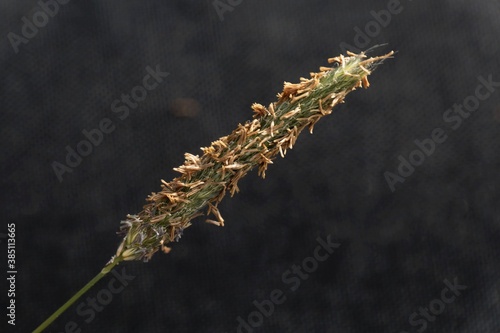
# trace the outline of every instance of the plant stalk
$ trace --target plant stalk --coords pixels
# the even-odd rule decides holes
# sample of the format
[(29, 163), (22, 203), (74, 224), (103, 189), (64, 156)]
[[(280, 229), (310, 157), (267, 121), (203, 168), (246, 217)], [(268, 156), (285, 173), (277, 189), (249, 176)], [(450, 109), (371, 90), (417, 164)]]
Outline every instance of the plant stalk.
[(91, 288), (100, 280), (105, 276), (118, 264), (123, 260), (119, 257), (114, 257), (99, 273), (65, 303), (40, 325), (32, 333), (37, 333), (41, 332), (47, 328), (51, 324), (75, 302)]

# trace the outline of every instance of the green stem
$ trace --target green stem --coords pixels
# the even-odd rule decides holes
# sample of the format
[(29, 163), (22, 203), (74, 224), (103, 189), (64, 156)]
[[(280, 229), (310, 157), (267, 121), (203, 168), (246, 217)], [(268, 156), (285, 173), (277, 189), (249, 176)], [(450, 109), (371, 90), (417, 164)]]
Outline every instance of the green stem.
[(37, 333), (41, 332), (47, 328), (51, 324), (63, 313), (93, 286), (113, 269), (113, 267), (124, 259), (120, 257), (115, 257), (113, 261), (112, 261), (103, 268), (99, 274), (98, 274), (91, 280), (56, 311), (39, 326), (32, 333)]

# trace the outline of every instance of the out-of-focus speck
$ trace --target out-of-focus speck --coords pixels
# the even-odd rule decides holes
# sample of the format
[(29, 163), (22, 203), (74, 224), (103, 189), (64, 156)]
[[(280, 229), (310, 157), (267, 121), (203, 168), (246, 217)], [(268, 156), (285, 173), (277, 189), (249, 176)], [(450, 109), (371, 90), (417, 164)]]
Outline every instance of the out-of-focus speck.
[(495, 121), (500, 123), (500, 105), (498, 105), (494, 108), (493, 113), (493, 118)]
[(201, 106), (199, 102), (191, 98), (177, 98), (172, 101), (169, 105), (169, 112), (176, 117), (182, 117), (193, 118), (197, 116), (201, 110)]

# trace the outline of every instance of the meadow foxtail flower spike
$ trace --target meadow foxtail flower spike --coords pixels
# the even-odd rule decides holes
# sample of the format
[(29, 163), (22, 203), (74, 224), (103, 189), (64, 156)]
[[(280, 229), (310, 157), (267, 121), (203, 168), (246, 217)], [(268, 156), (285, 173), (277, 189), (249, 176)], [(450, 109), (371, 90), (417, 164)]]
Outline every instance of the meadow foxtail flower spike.
[(331, 67), (320, 67), (318, 72), (311, 73), (309, 78), (301, 78), (299, 83), (284, 83), (283, 92), (278, 94), (278, 100), (267, 107), (257, 103), (252, 104), (253, 119), (237, 126), (232, 133), (215, 141), (208, 147), (202, 148), (202, 156), (186, 153), (184, 164), (174, 169), (181, 175), (169, 182), (162, 180), (161, 191), (151, 194), (147, 199), (147, 203), (138, 214), (130, 215), (123, 221), (119, 232), (123, 238), (115, 254), (96, 277), (95, 277), (33, 332), (41, 332), (115, 266), (123, 261), (139, 260), (148, 261), (159, 249), (166, 253), (171, 250), (168, 244), (179, 241), (185, 229), (190, 226), (193, 219), (203, 214), (202, 209), (207, 208), (208, 222), (217, 226), (224, 226), (224, 221), (217, 207), (227, 192), (232, 196), (239, 191), (238, 181), (254, 168), (258, 168), (258, 174), (265, 179), (267, 167), (277, 155), (284, 157), (288, 149), (292, 149), (300, 133), (307, 128), (312, 133), (315, 124), (323, 117), (331, 113), (334, 106), (344, 102), (346, 95), (360, 87), (369, 88), (368, 77), (374, 69), (386, 59), (394, 55), (392, 51), (384, 55), (375, 57), (368, 57), (365, 51), (357, 54), (351, 52), (328, 59)]
[(185, 153), (185, 163), (176, 169), (181, 175), (170, 182), (162, 180), (161, 191), (151, 194), (147, 199), (148, 203), (141, 212), (135, 215), (128, 215), (119, 231), (125, 236), (115, 255), (109, 262), (128, 260), (140, 260), (147, 261), (160, 249), (167, 253), (170, 251), (168, 244), (179, 240), (184, 230), (191, 225), (191, 220), (196, 217), (202, 215), (201, 210), (208, 206), (207, 215), (213, 215), (206, 222), (219, 226), (224, 226), (224, 221), (217, 207), (227, 192), (232, 196), (239, 191), (238, 181), (253, 168), (258, 168), (258, 174), (264, 178), (268, 166), (277, 155), (284, 157), (288, 149), (292, 149), (299, 134), (307, 127), (312, 134), (314, 125), (323, 117), (331, 113), (334, 106), (343, 102), (347, 94), (359, 87), (367, 88), (369, 84), (368, 77), (378, 64), (392, 56), (394, 52), (376, 57), (367, 57), (366, 53), (355, 54), (348, 51), (347, 56), (340, 56), (328, 59), (332, 67), (321, 67), (319, 72), (310, 74), (310, 79), (301, 78), (299, 83), (285, 83), (282, 93), (278, 94), (278, 100), (267, 107), (257, 103), (251, 105), (254, 112), (253, 120), (239, 125), (232, 133), (215, 141), (208, 147), (202, 148), (202, 156)]

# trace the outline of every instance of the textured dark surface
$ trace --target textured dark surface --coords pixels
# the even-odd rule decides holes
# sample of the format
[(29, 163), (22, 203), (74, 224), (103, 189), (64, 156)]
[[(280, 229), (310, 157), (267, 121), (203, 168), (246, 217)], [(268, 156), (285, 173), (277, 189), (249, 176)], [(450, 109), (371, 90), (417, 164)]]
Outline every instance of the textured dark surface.
[[(266, 180), (258, 179), (255, 172), (240, 182), (241, 193), (220, 205), (227, 227), (217, 228), (198, 219), (168, 255), (156, 254), (150, 263), (127, 263), (118, 267), (136, 278), (89, 322), (77, 313), (75, 304), (47, 332), (63, 332), (66, 322), (75, 321), (83, 332), (237, 332), (237, 316), (247, 319), (256, 308), (251, 302), (269, 299), (274, 288), (282, 290), (286, 298), (253, 332), (500, 332), (500, 209), (499, 205), (500, 87), (454, 130), (442, 118), (446, 110), (475, 92), (480, 74), (499, 82), (500, 8), (498, 1), (401, 1), (402, 11), (367, 44), (390, 43), (383, 51), (398, 50), (396, 58), (387, 62), (372, 75), (370, 89), (351, 93), (343, 105), (316, 126), (314, 135), (303, 133), (292, 151), (269, 167)], [(16, 54), (7, 36), (10, 31), (21, 35), (22, 16), (30, 18), (41, 9), (35, 1), (3, 1), (0, 5), (0, 96), (2, 102), (1, 125), (1, 206), (3, 234), (7, 223), (16, 223), (17, 254), (16, 327), (7, 331), (31, 331), (99, 271), (115, 250), (120, 240), (115, 234), (124, 215), (140, 210), (148, 193), (159, 189), (160, 179), (171, 180), (186, 151), (194, 153), (251, 117), (251, 102), (271, 103), (285, 80), (295, 82), (340, 52), (342, 42), (355, 46), (355, 26), (364, 29), (373, 18), (369, 11), (386, 9), (389, 1), (242, 1), (220, 19), (211, 1), (71, 1), (63, 6)], [(67, 145), (74, 148), (84, 137), (81, 131), (96, 128), (103, 117), (111, 119), (117, 128), (59, 183), (50, 163), (64, 162)], [(393, 193), (384, 178), (384, 171), (397, 172), (399, 154), (407, 158), (416, 147), (413, 141), (427, 139), (438, 126), (449, 136)], [(157, 66), (171, 74), (121, 121), (111, 109), (112, 102), (142, 82), (147, 66)], [(292, 292), (281, 275), (313, 254), (319, 237), (328, 237), (341, 246)], [(446, 279), (468, 286), (433, 320), (411, 326), (408, 317), (440, 296)], [(191, 99), (190, 110), (198, 104), (199, 112), (180, 117), (182, 99)], [(82, 301), (106, 287), (112, 276), (101, 281)], [(7, 261), (5, 240), (0, 244), (3, 262)], [(7, 289), (2, 284), (2, 301)]]

